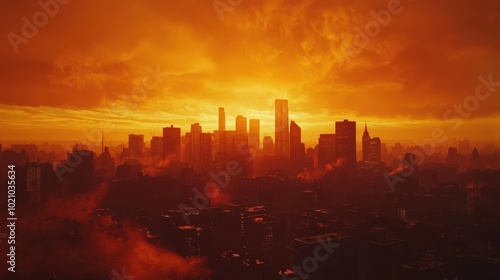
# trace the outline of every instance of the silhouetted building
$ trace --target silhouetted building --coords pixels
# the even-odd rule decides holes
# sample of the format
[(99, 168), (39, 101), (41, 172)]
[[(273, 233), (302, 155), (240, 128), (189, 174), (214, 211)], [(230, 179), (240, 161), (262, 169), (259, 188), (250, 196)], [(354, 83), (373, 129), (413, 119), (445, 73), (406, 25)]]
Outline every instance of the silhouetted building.
[(225, 112), (223, 107), (219, 107), (218, 120), (218, 131), (222, 132), (225, 131), (226, 128), (225, 123)]
[(247, 118), (241, 115), (238, 115), (235, 120), (235, 128), (237, 135), (246, 135), (247, 133)]
[(175, 161), (180, 161), (181, 157), (181, 129), (170, 125), (172, 126), (163, 128), (163, 158), (171, 157)]
[(363, 133), (362, 140), (362, 161), (365, 162), (369, 161), (370, 145), (370, 139), (371, 139), (368, 131), (366, 123), (365, 124), (365, 129)]
[(163, 137), (155, 136), (153, 136), (150, 142), (150, 153), (153, 158), (162, 158), (163, 156)]
[(135, 158), (138, 158), (142, 156), (142, 154), (144, 146), (144, 135), (129, 134), (129, 147), (130, 155)]
[(471, 155), (471, 167), (474, 168), (480, 168), (481, 166), (481, 162), (477, 148), (475, 147)]
[(320, 136), (318, 140), (317, 152), (318, 164), (318, 168), (322, 168), (326, 166), (328, 164), (334, 163), (335, 161), (335, 145), (336, 135), (334, 134), (320, 134)]
[(377, 137), (371, 138), (367, 129), (367, 125), (365, 123), (365, 129), (362, 138), (362, 162), (379, 163), (381, 160), (381, 147), (380, 138)]
[(67, 154), (66, 165), (73, 170), (69, 173), (65, 173), (67, 174), (67, 181), (69, 184), (69, 193), (81, 193), (88, 192), (90, 189), (94, 180), (95, 173), (94, 167), (93, 152), (89, 150), (80, 150), (76, 145), (72, 152)]
[(115, 169), (115, 164), (114, 159), (111, 155), (108, 147), (104, 147), (104, 149), (103, 153), (96, 158), (94, 162), (95, 166), (95, 174), (96, 178), (107, 179), (114, 178), (115, 174), (116, 174)]
[(200, 147), (200, 158), (203, 171), (204, 170), (209, 170), (212, 166), (212, 134), (210, 133), (202, 133), (201, 135), (200, 142), (201, 140)]
[(260, 149), (260, 120), (258, 119), (249, 119), (249, 144), (256, 150)]
[(225, 133), (226, 128), (225, 117), (225, 113), (224, 108), (220, 107), (219, 106), (218, 119), (218, 130), (215, 134), (215, 140), (217, 148), (217, 152), (224, 153), (226, 144), (225, 143), (226, 136)]
[(379, 137), (374, 137), (370, 139), (369, 147), (368, 162), (375, 163), (380, 163), (381, 161), (381, 142)]
[(280, 156), (289, 157), (290, 149), (289, 125), (288, 112), (288, 100), (276, 99), (275, 102), (275, 155)]
[(265, 136), (263, 139), (263, 154), (266, 156), (273, 156), (275, 153), (274, 145), (273, 140), (271, 136)]
[(37, 161), (37, 159), (38, 147), (34, 144), (12, 144), (10, 149), (15, 152), (20, 153), (23, 151), (27, 154), (30, 161)]
[(35, 202), (40, 202), (46, 199), (48, 194), (53, 194), (59, 191), (59, 182), (51, 165), (48, 163), (28, 162), (26, 168), (26, 190), (28, 194), (30, 201)]
[(356, 162), (356, 122), (346, 120), (340, 122), (336, 122), (335, 129), (335, 154), (337, 160), (342, 158), (346, 160), (346, 165), (355, 166)]
[(299, 171), (303, 170), (305, 163), (305, 144), (301, 142), (301, 128), (293, 121), (291, 121), (290, 128), (290, 158), (292, 167), (295, 171)]

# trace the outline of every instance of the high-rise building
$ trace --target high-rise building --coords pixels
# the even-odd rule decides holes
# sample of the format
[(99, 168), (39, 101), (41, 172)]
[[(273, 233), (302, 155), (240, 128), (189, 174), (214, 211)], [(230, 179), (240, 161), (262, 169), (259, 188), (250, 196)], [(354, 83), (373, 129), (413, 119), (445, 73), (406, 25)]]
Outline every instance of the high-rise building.
[(478, 151), (476, 147), (474, 147), (474, 149), (471, 155), (471, 168), (480, 168), (481, 166), (481, 162), (480, 157)]
[(226, 152), (225, 151), (226, 142), (225, 141), (226, 137), (225, 132), (226, 127), (225, 126), (225, 112), (223, 107), (219, 107), (219, 111), (218, 120), (219, 124), (218, 125), (218, 131), (216, 132), (215, 139), (216, 144), (217, 148), (217, 152), (222, 153)]
[(337, 122), (336, 121), (335, 130), (335, 154), (337, 160), (342, 158), (346, 161), (346, 165), (355, 166), (356, 162), (356, 122), (346, 120)]
[(379, 137), (377, 137), (371, 138), (367, 129), (367, 125), (365, 123), (365, 128), (362, 139), (362, 162), (379, 163), (381, 160), (381, 142)]
[(95, 178), (94, 159), (93, 152), (89, 150), (84, 150), (75, 145), (72, 152), (67, 154), (67, 158), (66, 161), (68, 166), (73, 166), (76, 161), (80, 163), (75, 167), (74, 167), (72, 172), (68, 174), (67, 179), (70, 186), (69, 193), (83, 193), (89, 191)]
[(362, 160), (363, 162), (367, 162), (369, 161), (370, 147), (370, 139), (369, 131), (368, 133), (366, 122), (365, 125), (365, 129), (363, 133), (362, 140)]
[(326, 166), (327, 164), (331, 164), (335, 162), (336, 157), (335, 156), (335, 143), (336, 135), (334, 134), (320, 134), (320, 136), (318, 142), (317, 152), (318, 164), (318, 168), (322, 168)]
[(375, 163), (380, 163), (381, 161), (381, 142), (379, 137), (374, 137), (370, 139), (369, 152), (368, 158), (368, 162)]
[(137, 158), (141, 156), (143, 151), (144, 145), (144, 135), (129, 134), (129, 147), (130, 155), (133, 157)]
[(260, 120), (258, 119), (249, 119), (249, 144), (257, 150), (260, 149)]
[(301, 128), (293, 121), (291, 121), (290, 126), (290, 159), (293, 167), (295, 171), (299, 171), (304, 168), (305, 160), (305, 144), (301, 142)]
[(172, 126), (163, 128), (163, 157), (164, 159), (168, 157), (175, 161), (180, 161), (181, 157), (181, 129), (170, 125)]
[(263, 154), (266, 156), (273, 156), (275, 153), (274, 145), (273, 140), (271, 136), (265, 136), (263, 139)]
[(240, 135), (246, 135), (247, 133), (247, 118), (241, 115), (238, 115), (235, 120), (235, 129), (237, 134)]
[(289, 129), (288, 106), (288, 100), (276, 99), (275, 102), (275, 155), (279, 156), (290, 157), (290, 144)]
[(225, 131), (226, 127), (225, 126), (225, 112), (223, 107), (219, 107), (218, 122), (219, 122), (218, 127), (218, 131), (222, 132)]
[(151, 140), (150, 141), (150, 153), (152, 157), (157, 158), (162, 158), (163, 156), (163, 137), (157, 136), (153, 136)]
[(200, 158), (201, 164), (203, 169), (207, 170), (211, 167), (212, 159), (212, 134), (210, 133), (201, 133), (200, 142), (201, 140), (200, 147)]
[(195, 123), (191, 125), (191, 131), (190, 137), (191, 135), (191, 142), (190, 140), (191, 146), (191, 160), (196, 164), (200, 163), (201, 157), (201, 140), (202, 128), (199, 123)]

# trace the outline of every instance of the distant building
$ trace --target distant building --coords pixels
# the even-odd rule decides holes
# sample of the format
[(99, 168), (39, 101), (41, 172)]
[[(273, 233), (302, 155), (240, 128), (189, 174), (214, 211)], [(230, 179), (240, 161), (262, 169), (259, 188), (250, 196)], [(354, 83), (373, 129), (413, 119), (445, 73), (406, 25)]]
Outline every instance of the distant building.
[(224, 153), (225, 149), (225, 132), (226, 128), (225, 123), (225, 113), (224, 108), (220, 107), (218, 113), (218, 130), (215, 134), (215, 139), (217, 148), (217, 152)]
[(56, 176), (51, 164), (47, 163), (29, 162), (26, 166), (26, 190), (29, 196), (29, 201), (39, 203), (46, 199), (49, 194), (53, 194), (59, 191), (59, 183)]
[(144, 135), (129, 134), (129, 147), (130, 155), (135, 158), (138, 158), (142, 156), (142, 154), (144, 146)]
[(471, 168), (480, 168), (481, 166), (481, 162), (477, 148), (475, 147), (471, 155)]
[(273, 156), (275, 153), (274, 145), (273, 140), (271, 136), (265, 136), (263, 139), (263, 154), (266, 156)]
[(163, 156), (163, 137), (155, 136), (153, 136), (150, 142), (150, 155), (154, 158), (162, 158)]
[(65, 173), (67, 174), (66, 179), (69, 184), (69, 193), (82, 193), (87, 192), (90, 190), (95, 178), (94, 161), (94, 156), (92, 151), (88, 150), (80, 150), (76, 145), (72, 152), (67, 154), (66, 165), (70, 167), (73, 170), (69, 173)]
[(171, 158), (175, 161), (180, 161), (181, 157), (181, 129), (170, 125), (172, 126), (163, 128), (163, 158), (167, 158), (167, 157)]
[(204, 170), (209, 170), (212, 166), (212, 134), (210, 133), (202, 133), (201, 135), (200, 142), (201, 140), (200, 147), (200, 159), (203, 171)]
[(304, 169), (305, 163), (305, 144), (301, 140), (301, 128), (293, 121), (291, 121), (290, 128), (290, 157), (292, 168), (296, 171), (300, 171)]
[(356, 162), (356, 122), (345, 119), (344, 121), (340, 121), (335, 123), (335, 154), (337, 160), (342, 158), (346, 161), (346, 165), (355, 166)]
[(96, 178), (107, 179), (109, 179), (114, 178), (116, 173), (115, 168), (115, 164), (114, 159), (111, 155), (108, 147), (104, 147), (104, 150), (102, 154), (97, 157), (94, 161), (95, 167), (95, 172)]
[(336, 135), (334, 134), (320, 134), (320, 136), (318, 140), (317, 152), (318, 164), (318, 168), (324, 168), (327, 164), (331, 164), (334, 163), (336, 158), (335, 153), (335, 145)]
[(247, 133), (247, 118), (241, 115), (238, 115), (235, 120), (235, 126), (236, 134), (239, 135), (246, 135)]
[(275, 156), (281, 156), (289, 158), (290, 154), (290, 147), (288, 109), (288, 100), (276, 99), (275, 102)]
[(258, 119), (249, 119), (249, 143), (255, 150), (259, 150), (260, 148), (260, 120)]
[(365, 129), (362, 138), (362, 161), (365, 162), (373, 163), (377, 163), (381, 162), (381, 142), (379, 137), (377, 137), (371, 138), (367, 129), (367, 125), (365, 123)]

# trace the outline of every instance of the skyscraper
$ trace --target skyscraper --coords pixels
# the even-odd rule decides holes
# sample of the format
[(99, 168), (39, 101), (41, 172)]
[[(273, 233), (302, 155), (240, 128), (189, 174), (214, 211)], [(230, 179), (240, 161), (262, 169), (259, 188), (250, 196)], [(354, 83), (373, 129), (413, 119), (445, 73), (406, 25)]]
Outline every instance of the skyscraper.
[(369, 161), (370, 147), (370, 138), (369, 131), (368, 133), (366, 122), (365, 124), (365, 129), (363, 133), (362, 140), (362, 161), (365, 162)]
[(226, 149), (226, 143), (225, 138), (226, 140), (225, 129), (226, 129), (225, 124), (225, 112), (223, 107), (219, 107), (218, 118), (218, 131), (215, 132), (215, 143), (217, 151), (217, 152), (224, 153)]
[(295, 171), (299, 171), (303, 169), (305, 162), (305, 145), (301, 141), (301, 128), (293, 121), (291, 121), (290, 128), (290, 158), (293, 167)]
[(150, 142), (150, 153), (153, 158), (162, 158), (163, 156), (163, 137), (157, 136), (153, 136)]
[(221, 132), (225, 131), (225, 112), (223, 107), (219, 107), (218, 121), (219, 121), (218, 127), (218, 131)]
[(211, 167), (212, 159), (212, 134), (210, 133), (201, 133), (200, 142), (200, 159), (202, 167), (202, 169), (207, 170)]
[(275, 155), (279, 156), (290, 157), (290, 143), (289, 130), (288, 107), (288, 101), (281, 99), (276, 99), (275, 102)]
[(317, 153), (318, 161), (318, 168), (322, 168), (326, 166), (328, 164), (334, 163), (335, 161), (335, 134), (320, 134), (320, 136), (318, 140), (318, 149)]
[(144, 145), (144, 135), (140, 135), (130, 134), (129, 137), (129, 148), (131, 156), (136, 158), (141, 156), (142, 154), (143, 149)]
[(235, 120), (235, 128), (237, 135), (246, 135), (247, 133), (247, 118), (241, 115), (238, 115)]
[(191, 152), (190, 156), (193, 163), (198, 164), (200, 163), (201, 155), (201, 140), (202, 128), (199, 123), (195, 123), (191, 125), (191, 132), (190, 136), (191, 138), (190, 142), (191, 146)]
[(263, 154), (266, 156), (271, 156), (275, 154), (275, 152), (273, 140), (271, 136), (265, 136), (263, 139)]
[(379, 137), (374, 137), (370, 139), (369, 152), (368, 158), (368, 162), (375, 163), (380, 163), (382, 159), (381, 158), (381, 142)]
[(172, 159), (176, 161), (180, 161), (181, 155), (181, 129), (170, 125), (172, 126), (163, 128), (163, 158), (172, 157)]
[(365, 122), (365, 128), (362, 139), (362, 162), (379, 163), (381, 160), (381, 142), (379, 137), (375, 137), (371, 138), (367, 129), (367, 126)]
[(260, 147), (260, 120), (258, 119), (249, 119), (249, 144), (258, 150)]
[(336, 159), (340, 159), (342, 158), (346, 160), (346, 164), (351, 166), (355, 166), (356, 162), (356, 122), (346, 120), (337, 122), (336, 121), (335, 130), (335, 149)]

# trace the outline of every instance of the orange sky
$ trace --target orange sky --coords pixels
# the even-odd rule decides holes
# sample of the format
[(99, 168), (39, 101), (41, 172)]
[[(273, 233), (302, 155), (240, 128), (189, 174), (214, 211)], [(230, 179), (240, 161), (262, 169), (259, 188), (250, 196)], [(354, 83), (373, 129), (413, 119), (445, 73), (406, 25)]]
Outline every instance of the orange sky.
[[(10, 32), (22, 36), (23, 16), (33, 22), (33, 15), (43, 9), (34, 1), (9, 1), (2, 5), (0, 33), (4, 35), (0, 45), (0, 142), (17, 141), (64, 140), (85, 141), (83, 130), (99, 129), (105, 119), (113, 124), (106, 138), (125, 142), (129, 133), (143, 133), (148, 140), (152, 134), (160, 135), (162, 127), (172, 124), (182, 127), (184, 134), (191, 123), (199, 122), (205, 131), (215, 130), (217, 123), (217, 107), (226, 107), (227, 127), (233, 128), (236, 114), (262, 119), (262, 135), (274, 135), (274, 98), (289, 99), (290, 118), (302, 127), (304, 141), (310, 145), (317, 141), (318, 133), (334, 133), (334, 122), (345, 118), (357, 120), (360, 138), (364, 122), (368, 122), (371, 135), (390, 141), (401, 139), (412, 141), (430, 137), (434, 127), (443, 128), (450, 139), (467, 137), (474, 141), (500, 141), (500, 0), (460, 1), (405, 0), (397, 4), (393, 0), (361, 1), (335, 0), (285, 1), (243, 0), (220, 18), (211, 0), (155, 1), (111, 0), (107, 1), (90, 1), (74, 0), (59, 7), (59, 11), (26, 42), (13, 47), (9, 38)], [(459, 126), (454, 128), (455, 121), (442, 121), (445, 111), (472, 98), (479, 84), (478, 76), (489, 78), (499, 85), (467, 115)], [(381, 30), (362, 45), (356, 28), (362, 30), (374, 20), (373, 11), (387, 10), (389, 4), (397, 9), (385, 26), (378, 25)], [(135, 86), (147, 81), (150, 86), (157, 81), (145, 68), (168, 75), (144, 92), (144, 98), (130, 99)], [(348, 52), (357, 46), (359, 53)], [(239, 1), (220, 0), (225, 4)], [(123, 102), (124, 96), (134, 102)]]

